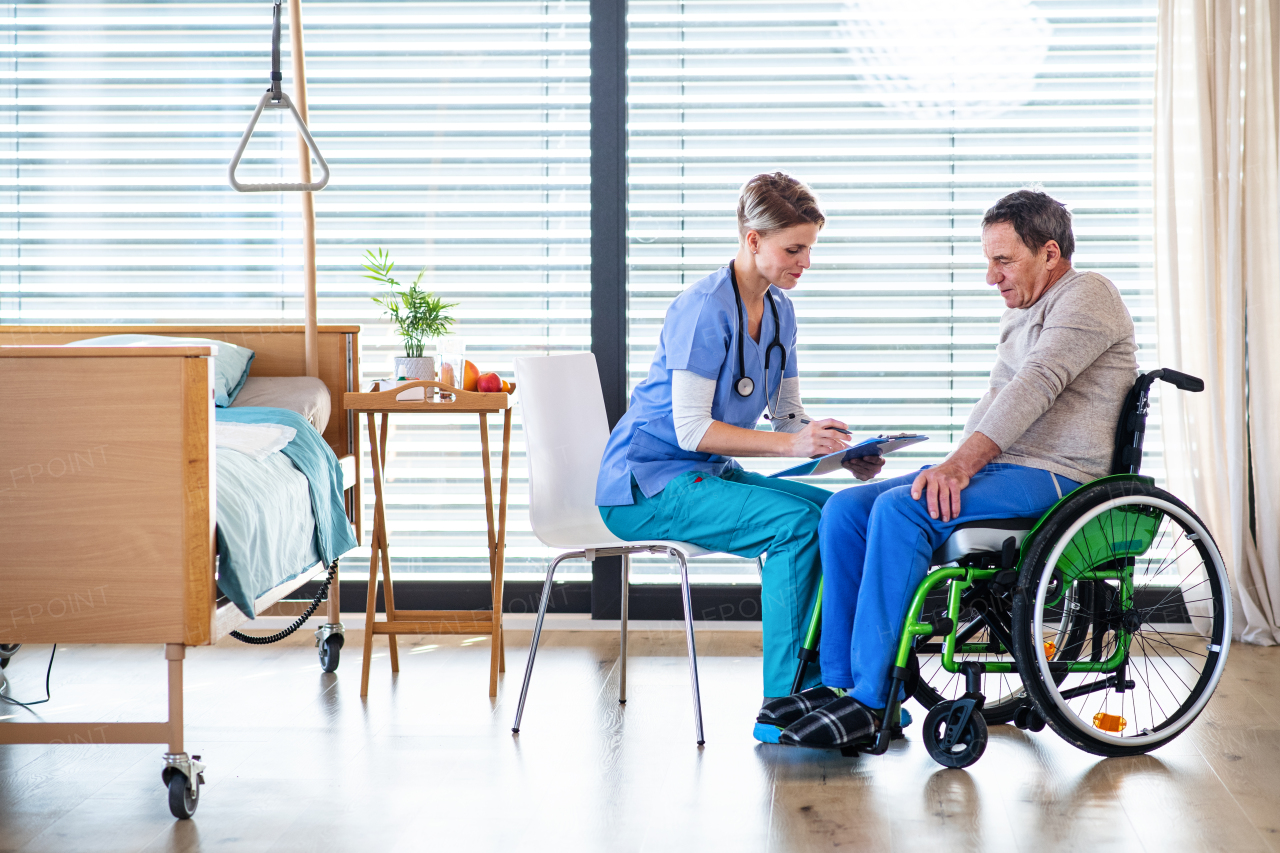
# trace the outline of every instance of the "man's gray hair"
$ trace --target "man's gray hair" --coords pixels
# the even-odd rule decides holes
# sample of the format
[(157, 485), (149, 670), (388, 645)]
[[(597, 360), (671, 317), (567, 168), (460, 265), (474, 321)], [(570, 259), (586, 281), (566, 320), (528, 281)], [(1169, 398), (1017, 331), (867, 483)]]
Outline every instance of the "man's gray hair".
[(984, 230), (991, 225), (1004, 222), (1010, 223), (1021, 240), (1035, 254), (1051, 240), (1057, 243), (1062, 257), (1069, 261), (1075, 248), (1071, 214), (1064, 205), (1043, 192), (1030, 189), (1021, 189), (1002, 198), (985, 213), (982, 224)]

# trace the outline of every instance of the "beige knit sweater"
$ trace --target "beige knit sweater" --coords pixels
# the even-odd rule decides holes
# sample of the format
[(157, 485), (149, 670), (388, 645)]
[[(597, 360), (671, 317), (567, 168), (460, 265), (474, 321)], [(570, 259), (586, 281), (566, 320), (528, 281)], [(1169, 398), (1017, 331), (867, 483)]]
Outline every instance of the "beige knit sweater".
[(1109, 474), (1116, 426), (1124, 398), (1136, 380), (1136, 345), (1132, 319), (1115, 285), (1099, 274), (1072, 270), (1054, 284), (1028, 309), (1006, 309), (1001, 319), (997, 359), (990, 375), (990, 387), (971, 412), (964, 429), (964, 439), (977, 430), (993, 440), (1003, 452), (993, 461), (1044, 469), (1083, 483)]

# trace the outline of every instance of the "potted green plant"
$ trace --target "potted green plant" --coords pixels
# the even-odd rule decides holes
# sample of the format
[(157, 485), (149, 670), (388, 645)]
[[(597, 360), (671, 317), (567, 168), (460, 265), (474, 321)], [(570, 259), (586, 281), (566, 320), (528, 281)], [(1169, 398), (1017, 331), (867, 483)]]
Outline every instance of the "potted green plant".
[(387, 252), (380, 248), (365, 252), (366, 262), (363, 266), (368, 272), (364, 277), (387, 285), (391, 291), (385, 296), (372, 298), (391, 318), (404, 342), (405, 356), (395, 358), (395, 376), (434, 381), (436, 377), (434, 359), (425, 354), (426, 344), (446, 333), (454, 321), (448, 312), (457, 303), (447, 303), (432, 292), (421, 290), (420, 284), (425, 272), (425, 266), (418, 274), (414, 281), (406, 288), (391, 276), (394, 266)]

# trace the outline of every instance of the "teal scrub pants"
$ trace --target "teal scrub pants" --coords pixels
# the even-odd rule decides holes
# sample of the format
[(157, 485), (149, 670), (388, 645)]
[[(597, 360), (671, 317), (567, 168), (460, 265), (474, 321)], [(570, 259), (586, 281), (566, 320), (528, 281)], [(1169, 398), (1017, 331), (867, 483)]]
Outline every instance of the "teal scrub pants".
[[(735, 469), (720, 478), (690, 471), (675, 478), (659, 493), (647, 499), (632, 480), (633, 505), (600, 507), (602, 517), (609, 530), (623, 540), (664, 539), (691, 543), (707, 549), (752, 558), (768, 553), (762, 572), (763, 676), (765, 697), (782, 697), (790, 694), (800, 648), (821, 573), (818, 539), (821, 510), (832, 493), (819, 487)], [(809, 666), (805, 687), (821, 684), (821, 674), (816, 664)]]

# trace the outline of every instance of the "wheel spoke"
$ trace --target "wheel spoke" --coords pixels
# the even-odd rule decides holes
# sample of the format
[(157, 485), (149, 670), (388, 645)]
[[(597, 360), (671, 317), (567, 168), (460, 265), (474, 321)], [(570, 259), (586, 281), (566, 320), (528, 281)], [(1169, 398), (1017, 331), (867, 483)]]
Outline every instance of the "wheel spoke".
[[(1171, 696), (1175, 695), (1174, 691), (1160, 672), (1159, 668), (1157, 666), (1155, 673)], [(1162, 704), (1160, 704), (1158, 700), (1155, 700), (1157, 707), (1159, 707), (1161, 714), (1167, 717)], [(1187, 686), (1177, 674), (1178, 673), (1170, 671), (1186, 688)], [(1153, 726), (1157, 725), (1153, 713), (1152, 718)], [(1188, 691), (1191, 691), (1191, 687), (1188, 687)]]

